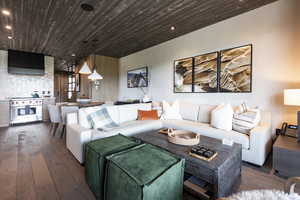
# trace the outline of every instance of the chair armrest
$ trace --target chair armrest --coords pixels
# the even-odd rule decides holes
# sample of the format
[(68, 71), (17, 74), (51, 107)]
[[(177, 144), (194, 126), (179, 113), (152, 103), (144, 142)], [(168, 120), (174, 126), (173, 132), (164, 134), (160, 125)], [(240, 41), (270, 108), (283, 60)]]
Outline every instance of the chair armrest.
[(74, 113), (68, 113), (66, 119), (66, 123), (69, 124), (78, 124), (78, 113), (76, 112), (72, 112)]

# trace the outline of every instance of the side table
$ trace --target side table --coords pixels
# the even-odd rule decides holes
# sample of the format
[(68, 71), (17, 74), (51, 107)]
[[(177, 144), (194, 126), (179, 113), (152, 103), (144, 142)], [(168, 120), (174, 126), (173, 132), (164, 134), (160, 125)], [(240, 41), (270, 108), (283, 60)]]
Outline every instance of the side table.
[(295, 138), (287, 136), (280, 135), (276, 140), (276, 141), (273, 146), (273, 168), (281, 175), (289, 177), (294, 176), (300, 176), (300, 143), (297, 142), (297, 138)]

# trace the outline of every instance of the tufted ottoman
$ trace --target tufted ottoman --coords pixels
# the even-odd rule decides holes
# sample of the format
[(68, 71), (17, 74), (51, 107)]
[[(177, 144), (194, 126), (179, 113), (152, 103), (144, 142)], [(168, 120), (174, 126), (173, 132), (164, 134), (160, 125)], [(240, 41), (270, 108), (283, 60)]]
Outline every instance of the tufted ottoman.
[(130, 149), (107, 157), (107, 167), (105, 185), (105, 199), (108, 200), (161, 200), (182, 200), (182, 199), (184, 168), (185, 161), (164, 150), (149, 144), (143, 144)]

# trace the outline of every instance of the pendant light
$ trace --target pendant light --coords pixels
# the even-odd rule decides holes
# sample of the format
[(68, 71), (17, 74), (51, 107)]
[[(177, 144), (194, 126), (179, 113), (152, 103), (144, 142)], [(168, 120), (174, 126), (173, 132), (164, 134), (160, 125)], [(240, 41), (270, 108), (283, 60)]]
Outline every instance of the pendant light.
[(100, 80), (104, 78), (96, 71), (96, 64), (95, 59), (96, 61), (96, 55), (94, 55), (94, 69), (92, 74), (88, 76), (88, 80), (89, 79), (93, 81)]
[(88, 65), (87, 66), (87, 62), (85, 61), (83, 66), (82, 67), (79, 72), (81, 74), (91, 74), (92, 73)]
[(104, 78), (98, 73), (97, 72), (95, 68), (92, 74), (88, 76), (88, 79), (93, 80), (100, 80)]

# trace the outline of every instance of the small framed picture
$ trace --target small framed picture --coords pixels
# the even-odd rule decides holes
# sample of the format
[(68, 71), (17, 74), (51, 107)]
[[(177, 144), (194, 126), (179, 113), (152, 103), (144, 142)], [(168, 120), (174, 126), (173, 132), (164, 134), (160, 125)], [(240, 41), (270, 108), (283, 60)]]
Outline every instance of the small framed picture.
[(134, 69), (128, 71), (127, 74), (127, 87), (130, 88), (148, 87), (148, 67), (144, 67), (140, 68)]

